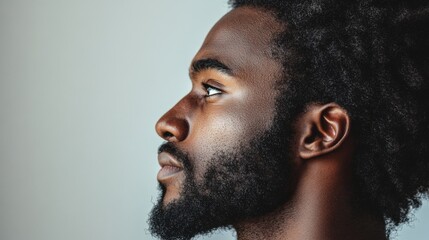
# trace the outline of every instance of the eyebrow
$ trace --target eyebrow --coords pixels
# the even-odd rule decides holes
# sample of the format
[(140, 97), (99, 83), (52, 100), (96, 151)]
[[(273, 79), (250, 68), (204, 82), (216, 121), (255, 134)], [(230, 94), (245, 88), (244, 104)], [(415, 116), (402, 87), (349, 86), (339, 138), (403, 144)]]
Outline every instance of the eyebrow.
[(208, 59), (204, 59), (198, 60), (192, 63), (191, 68), (191, 74), (195, 74), (200, 72), (204, 70), (213, 69), (219, 71), (228, 75), (232, 76), (232, 70), (227, 66), (223, 63), (218, 60), (210, 58), (206, 58)]

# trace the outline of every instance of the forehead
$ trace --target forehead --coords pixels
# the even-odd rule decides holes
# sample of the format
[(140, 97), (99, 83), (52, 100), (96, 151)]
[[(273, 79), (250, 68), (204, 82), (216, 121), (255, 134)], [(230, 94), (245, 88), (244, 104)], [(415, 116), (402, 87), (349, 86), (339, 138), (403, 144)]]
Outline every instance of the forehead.
[(195, 57), (193, 61), (201, 59), (212, 58), (219, 60), (231, 68), (234, 74), (241, 75), (249, 73), (249, 69), (269, 67), (273, 65), (277, 65), (272, 57), (272, 44), (273, 38), (277, 32), (281, 31), (282, 27), (280, 23), (276, 20), (272, 14), (265, 10), (256, 8), (246, 7), (240, 7), (231, 11), (221, 18), (209, 32), (201, 48)]

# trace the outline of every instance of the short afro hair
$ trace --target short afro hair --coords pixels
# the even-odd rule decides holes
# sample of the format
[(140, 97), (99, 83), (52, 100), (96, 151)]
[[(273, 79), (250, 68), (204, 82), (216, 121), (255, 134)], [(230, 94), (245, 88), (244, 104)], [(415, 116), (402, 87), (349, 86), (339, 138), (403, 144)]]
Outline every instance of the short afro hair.
[(270, 11), (286, 27), (273, 41), (273, 48), (283, 65), (285, 88), (289, 95), (293, 95), (294, 99), (292, 103), (298, 114), (308, 103), (324, 103), (335, 102), (344, 108), (350, 115), (353, 135), (358, 139), (356, 152), (353, 161), (354, 187), (359, 207), (384, 220), (389, 232), (402, 223), (407, 222), (410, 210), (420, 206), (422, 197), (427, 196), (429, 188), (429, 53), (429, 2), (425, 0), (287, 0), (229, 0), (233, 8), (245, 6), (260, 8)]

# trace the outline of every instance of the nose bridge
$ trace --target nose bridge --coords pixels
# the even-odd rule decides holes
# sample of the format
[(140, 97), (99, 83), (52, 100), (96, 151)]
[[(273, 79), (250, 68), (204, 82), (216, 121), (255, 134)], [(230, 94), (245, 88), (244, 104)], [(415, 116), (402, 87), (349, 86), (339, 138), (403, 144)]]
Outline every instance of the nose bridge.
[(192, 111), (191, 106), (191, 99), (188, 95), (183, 98), (160, 118), (156, 124), (155, 128), (159, 136), (166, 140), (171, 142), (175, 142), (182, 141), (186, 139), (188, 135), (190, 126), (190, 112)]

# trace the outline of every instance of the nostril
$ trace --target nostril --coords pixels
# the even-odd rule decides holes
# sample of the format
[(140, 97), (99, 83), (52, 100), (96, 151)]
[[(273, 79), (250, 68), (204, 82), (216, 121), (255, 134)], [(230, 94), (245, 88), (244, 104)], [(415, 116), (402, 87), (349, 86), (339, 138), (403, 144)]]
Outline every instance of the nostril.
[(169, 112), (165, 115), (157, 122), (156, 127), (156, 131), (160, 137), (161, 137), (165, 140), (170, 141), (183, 141), (186, 137), (188, 133), (189, 129), (189, 126), (187, 121), (183, 118), (179, 118), (174, 116), (170, 116), (171, 112)]
[(164, 132), (162, 137), (165, 139), (168, 139), (174, 136), (172, 133), (167, 131), (168, 132)]

